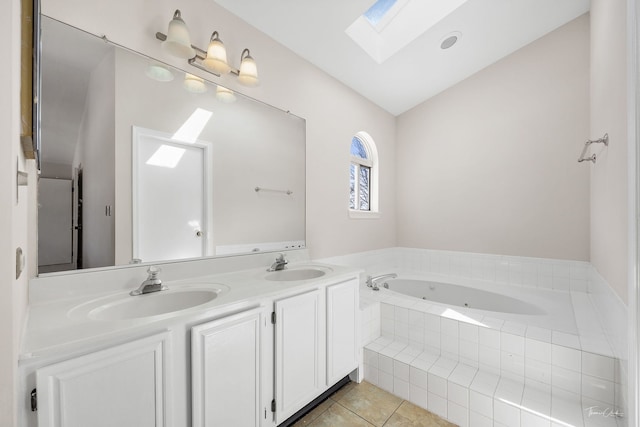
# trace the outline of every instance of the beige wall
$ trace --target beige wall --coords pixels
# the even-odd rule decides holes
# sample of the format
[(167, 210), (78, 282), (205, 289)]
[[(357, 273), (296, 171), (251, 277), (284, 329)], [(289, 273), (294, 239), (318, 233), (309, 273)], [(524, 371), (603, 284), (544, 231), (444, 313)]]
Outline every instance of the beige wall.
[[(201, 75), (223, 83), (233, 89), (307, 119), (307, 242), (313, 257), (323, 257), (391, 246), (395, 245), (395, 212), (393, 192), (395, 187), (395, 118), (389, 114), (308, 63), (290, 51), (212, 2), (190, 0), (179, 3), (182, 15), (190, 29), (193, 44), (204, 48), (213, 30), (219, 31), (228, 51), (229, 60), (237, 66), (242, 48), (249, 47), (258, 64), (262, 85), (254, 90), (239, 86), (230, 78), (218, 79), (205, 73)], [(43, 13), (95, 34), (105, 34), (113, 41), (152, 56), (165, 58), (168, 62), (194, 73), (196, 69), (187, 65), (185, 61), (171, 58), (161, 51), (160, 44), (154, 37), (156, 31), (165, 32), (177, 3), (165, 0), (153, 1), (153, 8), (144, 0), (101, 2), (98, 8), (95, 3), (82, 0), (42, 0)], [(380, 157), (380, 202), (381, 218), (376, 220), (349, 220), (347, 209), (348, 195), (349, 149), (352, 136), (363, 129), (375, 139)]]
[[(0, 68), (0, 149), (0, 217), (0, 262), (0, 341), (0, 426), (17, 426), (16, 411), (18, 403), (22, 401), (17, 394), (17, 357), (19, 349), (19, 339), (26, 310), (27, 272), (23, 273), (18, 281), (15, 277), (15, 249), (19, 246), (28, 253), (28, 242), (30, 238), (27, 227), (28, 204), (30, 195), (27, 188), (19, 189), (20, 203), (16, 203), (16, 166), (31, 173), (31, 182), (34, 178), (32, 161), (26, 165), (21, 155), (20, 140), (20, 112), (19, 108), (20, 70), (20, 0), (11, 0), (4, 3), (4, 12), (0, 18), (0, 52), (6, 60), (4, 66)], [(35, 258), (35, 251), (28, 256)]]
[(582, 144), (589, 135), (589, 17), (584, 15), (400, 116), (397, 122), (398, 244), (402, 246), (510, 255), (581, 260), (589, 260), (589, 166), (576, 163)]
[(590, 137), (596, 139), (608, 132), (610, 143), (606, 149), (599, 145), (596, 150), (597, 162), (591, 168), (591, 261), (595, 267), (626, 304), (627, 298), (627, 126), (627, 66), (626, 1), (592, 0), (591, 6), (591, 116)]

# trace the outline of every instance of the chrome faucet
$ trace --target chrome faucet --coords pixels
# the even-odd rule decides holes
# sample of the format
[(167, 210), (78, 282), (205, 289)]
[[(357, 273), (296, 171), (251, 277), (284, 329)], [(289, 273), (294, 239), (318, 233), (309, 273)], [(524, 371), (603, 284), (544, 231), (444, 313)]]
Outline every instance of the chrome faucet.
[(148, 275), (147, 279), (143, 281), (139, 288), (130, 292), (130, 296), (136, 296), (149, 293), (161, 291), (170, 289), (166, 286), (162, 284), (162, 280), (158, 276), (161, 270), (159, 267), (151, 266), (147, 269)]
[(391, 273), (387, 274), (384, 274), (376, 276), (368, 276), (366, 280), (366, 285), (371, 288), (375, 291), (378, 291), (379, 289), (377, 281), (380, 280), (388, 278), (397, 278), (397, 274), (395, 273)]
[(279, 254), (275, 261), (267, 271), (271, 272), (276, 271), (284, 270), (285, 269), (288, 262), (285, 258), (284, 254)]

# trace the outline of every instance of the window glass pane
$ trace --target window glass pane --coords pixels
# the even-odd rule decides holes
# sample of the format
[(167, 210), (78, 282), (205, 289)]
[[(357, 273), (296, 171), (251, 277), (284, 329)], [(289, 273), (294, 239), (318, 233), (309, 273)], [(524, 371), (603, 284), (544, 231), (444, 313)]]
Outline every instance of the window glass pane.
[(370, 168), (361, 166), (360, 170), (359, 179), (359, 209), (368, 211), (370, 208), (370, 200), (369, 196), (370, 182)]
[(364, 145), (361, 140), (356, 137), (355, 136), (352, 140), (351, 147), (351, 155), (365, 159), (368, 159), (368, 154), (366, 149)]
[(396, 2), (398, 0), (377, 0), (363, 15), (373, 26), (377, 25)]
[(349, 208), (352, 209), (356, 209), (356, 196), (355, 191), (356, 169), (356, 165), (352, 164), (350, 166), (350, 185)]

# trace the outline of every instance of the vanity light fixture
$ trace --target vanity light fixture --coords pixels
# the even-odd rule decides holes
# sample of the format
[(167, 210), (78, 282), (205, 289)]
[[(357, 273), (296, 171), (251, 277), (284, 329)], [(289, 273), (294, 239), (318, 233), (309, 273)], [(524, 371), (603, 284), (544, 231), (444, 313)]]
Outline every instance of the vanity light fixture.
[(155, 37), (162, 42), (162, 47), (169, 53), (179, 58), (187, 59), (190, 65), (220, 77), (222, 75), (230, 73), (238, 77), (238, 83), (247, 86), (257, 86), (259, 82), (256, 63), (250, 54), (249, 49), (244, 49), (241, 54), (241, 63), (239, 69), (234, 69), (228, 64), (225, 46), (220, 39), (217, 30), (212, 33), (208, 47), (206, 51), (190, 44), (190, 40), (187, 28), (181, 17), (180, 11), (176, 10), (173, 18), (169, 25), (169, 29), (167, 35), (157, 32)]
[(217, 31), (214, 31), (211, 36), (205, 59), (201, 60), (204, 67), (209, 70), (221, 75), (229, 73), (231, 68), (228, 64), (227, 59), (226, 48), (220, 39)]
[(238, 74), (238, 81), (242, 84), (246, 86), (257, 86), (259, 82), (257, 72), (257, 66), (254, 59), (250, 55), (249, 49), (244, 49), (241, 55), (241, 63), (240, 68)]
[(180, 11), (176, 10), (172, 19), (169, 24), (167, 33), (161, 47), (171, 54), (179, 58), (188, 59), (194, 57), (196, 53), (191, 45), (189, 33), (185, 23), (182, 19)]

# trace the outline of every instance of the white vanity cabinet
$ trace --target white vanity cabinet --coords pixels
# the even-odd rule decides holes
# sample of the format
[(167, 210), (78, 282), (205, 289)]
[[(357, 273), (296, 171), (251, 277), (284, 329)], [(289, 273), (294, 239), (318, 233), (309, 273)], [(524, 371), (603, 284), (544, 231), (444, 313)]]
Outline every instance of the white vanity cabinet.
[(326, 291), (327, 337), (327, 363), (326, 376), (327, 386), (331, 386), (354, 370), (358, 366), (359, 354), (358, 344), (359, 340), (358, 315), (359, 297), (358, 288), (359, 284), (357, 278), (327, 286)]
[(191, 333), (192, 427), (217, 426), (231, 426), (256, 427), (278, 425), (312, 401), (358, 366), (357, 329), (358, 279), (354, 279), (306, 290), (273, 301), (265, 306), (218, 319), (193, 327)]
[(304, 293), (275, 301), (274, 307), (275, 335), (275, 355), (276, 425), (281, 423), (314, 399), (324, 391), (325, 332), (323, 306), (324, 300), (321, 289), (315, 289)]
[(268, 334), (266, 328), (272, 325), (266, 320), (271, 311), (264, 308), (258, 308), (212, 321), (193, 327), (191, 333), (192, 427), (217, 426), (232, 426), (257, 427), (271, 419), (270, 401), (266, 403), (262, 393), (264, 365), (262, 354), (266, 353), (263, 341)]
[(167, 358), (169, 354), (169, 333), (162, 333), (71, 359), (41, 368), (36, 371), (36, 378), (38, 394), (38, 405), (37, 418), (39, 427), (74, 427), (78, 426), (105, 427), (160, 427), (170, 425), (171, 400), (167, 399), (170, 386), (169, 364)]
[[(72, 341), (40, 353), (25, 352), (21, 365), (21, 391), (25, 397), (19, 427), (209, 427), (214, 426), (275, 427), (305, 407), (358, 367), (358, 274), (352, 271), (339, 271), (334, 277), (316, 281), (277, 282), (261, 295), (244, 296), (219, 307), (151, 321), (120, 327), (116, 334), (92, 336), (83, 348), (82, 342)], [(37, 410), (33, 411), (28, 402), (29, 393), (36, 389)], [(69, 322), (73, 327), (80, 328), (75, 322)]]
[(354, 278), (294, 296), (275, 301), (275, 356), (276, 424), (281, 423), (358, 367), (358, 279)]

